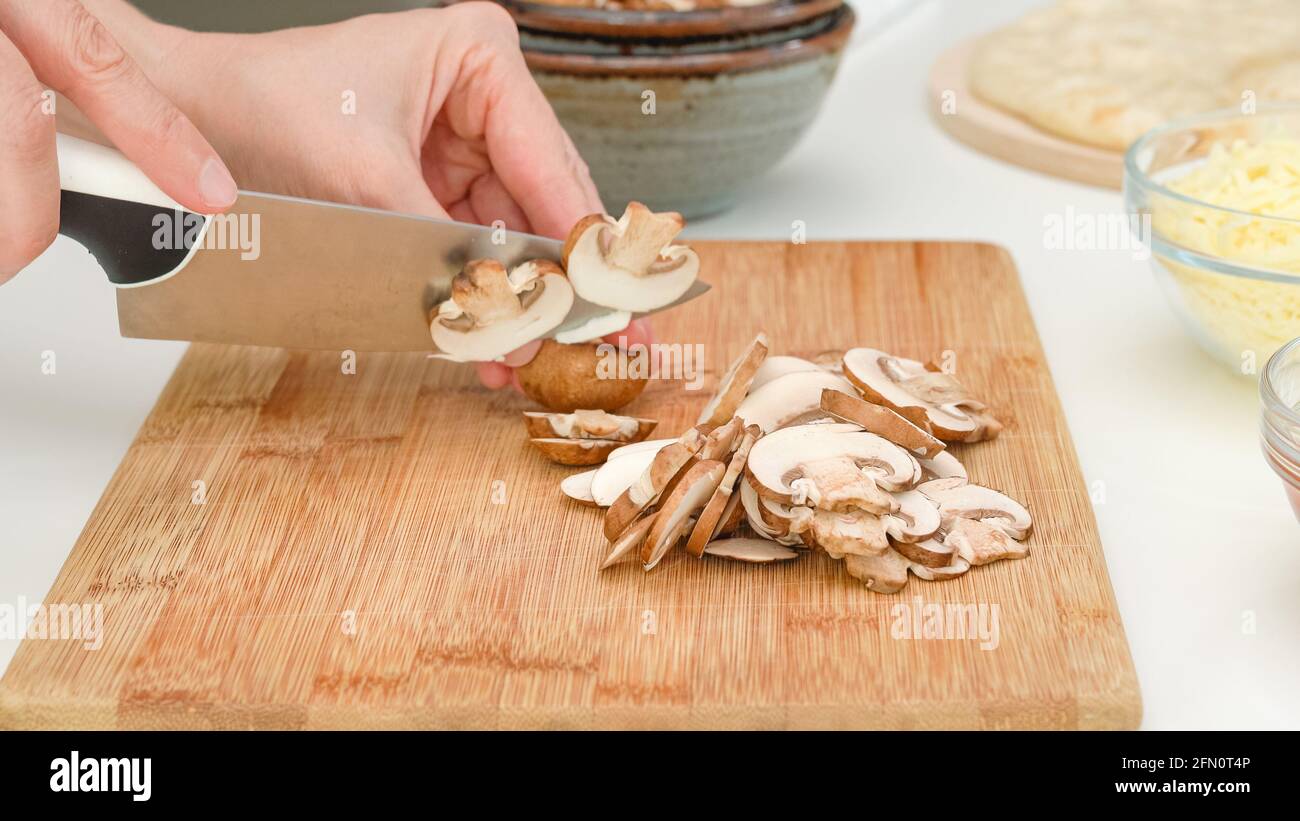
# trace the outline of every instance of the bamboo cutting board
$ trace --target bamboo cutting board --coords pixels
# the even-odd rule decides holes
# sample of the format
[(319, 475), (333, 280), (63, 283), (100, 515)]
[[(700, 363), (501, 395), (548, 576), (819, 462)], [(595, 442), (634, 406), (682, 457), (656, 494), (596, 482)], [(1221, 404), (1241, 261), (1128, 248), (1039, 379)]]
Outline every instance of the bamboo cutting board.
[[(665, 436), (690, 425), (728, 362), (761, 329), (779, 352), (808, 354), (865, 343), (919, 359), (955, 351), (959, 374), (1008, 424), (997, 442), (957, 449), (973, 476), (1027, 503), (1036, 518), (1029, 558), (981, 567), (950, 583), (911, 582), (898, 596), (873, 595), (822, 554), (770, 567), (671, 556), (652, 574), (626, 564), (601, 573), (600, 513), (562, 498), (557, 483), (572, 470), (549, 464), (525, 444), (519, 395), (479, 389), (468, 370), (413, 354), (361, 354), (354, 374), (344, 374), (339, 353), (194, 345), (185, 356), (97, 505), (46, 601), (103, 605), (103, 639), (97, 651), (71, 641), (23, 641), (0, 685), (0, 726), (27, 727), (888, 728), (1127, 728), (1140, 722), (1140, 697), (1084, 482), (1013, 264), (1000, 248), (968, 243), (699, 243), (712, 293), (656, 320), (660, 341), (702, 344), (708, 372), (702, 389), (688, 393), (680, 382), (655, 381), (628, 411), (658, 418)], [(981, 640), (894, 637), (923, 604), (997, 606), (998, 630)]]

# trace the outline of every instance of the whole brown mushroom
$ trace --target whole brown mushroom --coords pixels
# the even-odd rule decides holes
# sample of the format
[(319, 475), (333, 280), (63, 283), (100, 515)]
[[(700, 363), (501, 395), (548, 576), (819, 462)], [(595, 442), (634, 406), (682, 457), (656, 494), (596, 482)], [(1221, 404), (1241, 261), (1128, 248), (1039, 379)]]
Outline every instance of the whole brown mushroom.
[(639, 367), (640, 363), (623, 352), (607, 353), (595, 343), (563, 344), (547, 338), (531, 362), (516, 369), (520, 387), (529, 398), (554, 411), (567, 413), (580, 409), (618, 410), (638, 397), (645, 388), (648, 380), (648, 369)]

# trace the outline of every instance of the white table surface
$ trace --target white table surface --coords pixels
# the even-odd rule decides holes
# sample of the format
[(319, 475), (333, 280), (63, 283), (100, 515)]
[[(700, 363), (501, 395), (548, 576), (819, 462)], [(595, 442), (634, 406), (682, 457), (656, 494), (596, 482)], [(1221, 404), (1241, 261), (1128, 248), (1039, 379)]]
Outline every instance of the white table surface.
[[(809, 239), (979, 239), (1008, 247), (1017, 263), (1089, 484), (1100, 482), (1106, 497), (1096, 508), (1107, 561), (1140, 680), (1146, 728), (1300, 728), (1300, 529), (1257, 447), (1257, 387), (1210, 360), (1183, 334), (1144, 264), (1127, 251), (1067, 252), (1045, 248), (1043, 222), (1047, 214), (1112, 212), (1123, 208), (1118, 194), (1041, 176), (984, 157), (946, 137), (928, 118), (924, 88), (928, 66), (947, 45), (1017, 17), (1031, 2), (928, 3), (848, 57), (819, 121), (793, 154), (750, 188), (735, 211), (691, 226), (690, 237), (788, 239), (793, 220), (806, 221)], [(93, 260), (76, 244), (63, 239), (0, 293), (0, 605), (44, 596), (118, 463), (184, 350), (184, 344), (120, 339), (111, 292)], [(8, 664), (18, 642), (0, 639), (0, 668)], [(42, 352), (55, 351), (57, 372), (42, 375)]]

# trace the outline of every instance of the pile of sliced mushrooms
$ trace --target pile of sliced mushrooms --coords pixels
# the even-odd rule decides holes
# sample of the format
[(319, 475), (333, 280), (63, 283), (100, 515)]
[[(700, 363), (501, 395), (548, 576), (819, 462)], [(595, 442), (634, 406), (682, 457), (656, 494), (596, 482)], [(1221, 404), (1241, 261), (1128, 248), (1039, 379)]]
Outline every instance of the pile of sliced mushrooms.
[[(793, 560), (810, 550), (822, 550), (873, 591), (889, 594), (903, 589), (912, 574), (930, 582), (956, 578), (975, 566), (1026, 556), (1031, 519), (1026, 507), (1000, 492), (973, 482), (947, 445), (995, 439), (1003, 426), (956, 378), (938, 368), (872, 348), (853, 348), (840, 356), (811, 359), (770, 354), (767, 338), (760, 333), (731, 365), (694, 426), (675, 438), (649, 439), (655, 420), (617, 415), (583, 397), (608, 397), (608, 390), (586, 390), (585, 366), (564, 368), (566, 390), (535, 397), (553, 412), (525, 412), (524, 421), (532, 446), (560, 465), (599, 466), (563, 479), (560, 491), (579, 503), (605, 508), (603, 534), (610, 544), (601, 569), (635, 559), (648, 572), (679, 547), (692, 556), (760, 563)], [(489, 360), (559, 324), (576, 294), (597, 304), (633, 313), (668, 304), (687, 290), (698, 272), (698, 259), (689, 248), (672, 242), (683, 226), (679, 214), (655, 214), (634, 202), (620, 221), (596, 214), (578, 223), (566, 244), (563, 265), (532, 261), (507, 274), (503, 268), (470, 264), (432, 320), (434, 340), (449, 355)], [(550, 306), (565, 304), (557, 319), (526, 320), (547, 299)], [(630, 402), (640, 388), (616, 402)]]

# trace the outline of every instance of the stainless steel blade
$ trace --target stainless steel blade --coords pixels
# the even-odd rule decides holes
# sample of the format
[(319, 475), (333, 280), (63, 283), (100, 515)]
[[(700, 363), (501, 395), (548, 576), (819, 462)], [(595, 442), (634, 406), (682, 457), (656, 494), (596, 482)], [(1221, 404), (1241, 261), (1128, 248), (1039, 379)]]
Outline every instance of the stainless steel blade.
[[(139, 287), (117, 290), (120, 331), (125, 336), (300, 348), (399, 351), (433, 349), (428, 327), (428, 310), (449, 295), (451, 281), (468, 259), (492, 257), (510, 266), (531, 258), (560, 259), (561, 242), (530, 235), (377, 210), (243, 191), (229, 214), (238, 215), (243, 248), (233, 237), (234, 220), (212, 223), (202, 247), (174, 277)], [(583, 303), (584, 321), (609, 310)]]

